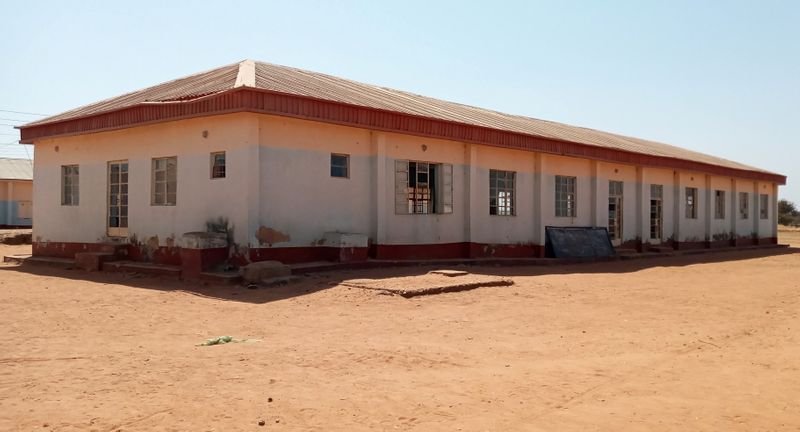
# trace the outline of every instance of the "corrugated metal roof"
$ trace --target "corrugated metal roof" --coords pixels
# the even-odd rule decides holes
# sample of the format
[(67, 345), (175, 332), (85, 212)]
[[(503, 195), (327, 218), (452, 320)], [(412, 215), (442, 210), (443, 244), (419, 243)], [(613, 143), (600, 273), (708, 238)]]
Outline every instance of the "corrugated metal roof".
[(90, 116), (146, 103), (173, 103), (190, 100), (240, 87), (251, 87), (264, 90), (411, 115), (482, 127), (640, 154), (686, 160), (728, 168), (771, 173), (755, 167), (662, 143), (549, 121), (514, 115), (418, 95), (411, 93), (289, 67), (247, 60), (242, 62), (193, 75), (82, 107), (28, 124), (22, 128)]
[(31, 160), (25, 159), (0, 158), (0, 180), (33, 180), (33, 165)]
[(101, 101), (90, 104), (27, 124), (21, 127), (35, 126), (99, 114), (146, 103), (164, 103), (195, 99), (200, 97), (223, 92), (233, 88), (239, 71), (239, 64), (234, 64), (195, 74)]

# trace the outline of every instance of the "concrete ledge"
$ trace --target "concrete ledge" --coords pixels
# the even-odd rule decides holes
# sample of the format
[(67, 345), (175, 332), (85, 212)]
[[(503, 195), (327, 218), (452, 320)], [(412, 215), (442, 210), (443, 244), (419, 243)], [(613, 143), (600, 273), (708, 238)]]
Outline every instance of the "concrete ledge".
[(116, 261), (114, 262), (106, 262), (103, 266), (103, 271), (114, 272), (118, 272), (139, 273), (147, 275), (160, 276), (168, 276), (178, 278), (181, 276), (181, 267), (173, 266), (127, 261)]
[(513, 280), (496, 276), (465, 273), (456, 277), (430, 272), (424, 275), (394, 277), (378, 279), (359, 279), (344, 281), (340, 284), (348, 287), (379, 291), (386, 294), (397, 295), (407, 298), (418, 296), (463, 291), (484, 287), (492, 287), (513, 285)]
[(483, 258), (479, 259), (407, 260), (371, 260), (363, 262), (344, 263), (328, 262), (319, 262), (290, 265), (292, 274), (299, 275), (310, 273), (343, 270), (376, 269), (374, 268), (395, 267), (444, 266), (493, 266), (502, 267), (525, 266), (555, 266), (576, 264), (673, 257), (688, 255), (711, 254), (753, 250), (786, 249), (790, 245), (772, 244), (706, 249), (674, 250), (670, 252), (647, 252), (620, 256), (589, 258), (563, 259), (553, 258)]
[(104, 263), (115, 260), (115, 256), (114, 254), (99, 252), (81, 252), (75, 254), (75, 263), (78, 268), (88, 271), (100, 271), (103, 267)]
[(237, 285), (241, 283), (243, 279), (241, 275), (237, 272), (203, 272), (199, 274), (198, 279), (199, 281), (204, 282), (215, 284), (230, 285)]
[(3, 261), (7, 263), (10, 263), (21, 264), (27, 259), (31, 257), (31, 255), (29, 254), (18, 254), (16, 255), (7, 255), (3, 257)]
[(29, 265), (44, 266), (65, 269), (72, 269), (76, 267), (75, 261), (71, 259), (66, 258), (52, 257), (32, 256), (23, 260), (22, 264)]

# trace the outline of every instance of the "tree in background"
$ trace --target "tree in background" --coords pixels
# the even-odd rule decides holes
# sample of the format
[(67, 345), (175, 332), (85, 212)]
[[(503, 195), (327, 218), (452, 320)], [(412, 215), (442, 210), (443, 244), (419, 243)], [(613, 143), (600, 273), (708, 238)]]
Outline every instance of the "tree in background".
[(795, 204), (785, 199), (781, 199), (778, 203), (778, 223), (782, 225), (793, 226), (800, 226), (800, 210), (798, 210)]

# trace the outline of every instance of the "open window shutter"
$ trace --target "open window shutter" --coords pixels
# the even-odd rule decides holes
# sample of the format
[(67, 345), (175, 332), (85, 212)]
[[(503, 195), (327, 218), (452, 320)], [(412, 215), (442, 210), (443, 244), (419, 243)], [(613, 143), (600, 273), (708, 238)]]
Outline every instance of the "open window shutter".
[(441, 213), (453, 213), (453, 166), (450, 164), (442, 164), (442, 173), (441, 177), (442, 181), (442, 204)]
[(395, 214), (409, 214), (408, 195), (408, 160), (395, 160)]

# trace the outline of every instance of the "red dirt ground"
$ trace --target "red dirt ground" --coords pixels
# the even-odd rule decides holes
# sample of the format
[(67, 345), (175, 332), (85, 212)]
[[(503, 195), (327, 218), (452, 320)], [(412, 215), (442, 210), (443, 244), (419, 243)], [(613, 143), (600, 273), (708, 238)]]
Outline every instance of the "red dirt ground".
[[(800, 423), (800, 252), (748, 251), (673, 258), (558, 267), (468, 268), (471, 272), (512, 277), (516, 285), (408, 299), (337, 285), (341, 280), (422, 274), (431, 267), (326, 273), (281, 288), (252, 290), (74, 271), (10, 266), (0, 266), (0, 300), (5, 305), (0, 324), (5, 334), (0, 362), (0, 430), (68, 431), (409, 430), (434, 431), (735, 430), (797, 430)], [(249, 342), (203, 347), (196, 345), (220, 334), (248, 338)], [(781, 240), (800, 248), (800, 232), (781, 232)], [(24, 252), (24, 246), (0, 246), (0, 255)]]

